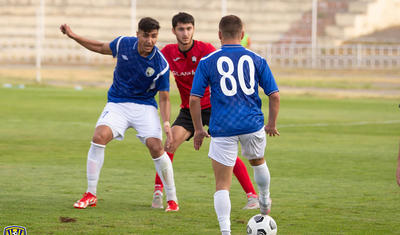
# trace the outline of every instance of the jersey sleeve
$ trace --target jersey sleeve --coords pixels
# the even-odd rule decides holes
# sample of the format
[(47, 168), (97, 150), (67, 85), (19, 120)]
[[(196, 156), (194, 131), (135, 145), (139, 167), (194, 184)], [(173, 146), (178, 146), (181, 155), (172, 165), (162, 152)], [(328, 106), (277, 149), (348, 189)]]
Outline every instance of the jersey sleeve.
[(170, 74), (169, 65), (167, 61), (161, 52), (160, 50), (160, 52), (161, 66), (162, 70), (160, 73), (160, 77), (158, 80), (158, 90), (161, 91), (169, 91), (170, 85), (169, 80)]
[(260, 85), (263, 89), (265, 94), (269, 96), (270, 95), (273, 93), (278, 92), (279, 90), (273, 75), (265, 59), (263, 59), (261, 60), (260, 69), (261, 67), (260, 74)]
[(115, 58), (117, 55), (117, 45), (119, 45), (120, 44), (122, 40), (120, 40), (122, 36), (120, 36), (114, 39), (114, 40), (110, 42), (109, 46), (112, 52), (112, 56)]
[(190, 94), (194, 96), (203, 97), (205, 90), (208, 85), (208, 77), (207, 73), (206, 64), (204, 60), (201, 60), (198, 65), (197, 69), (194, 76), (191, 92)]
[(169, 91), (169, 86), (170, 88), (169, 81), (169, 75), (170, 77), (169, 69), (167, 69), (167, 71), (163, 74), (159, 80), (159, 89), (157, 90), (162, 91)]

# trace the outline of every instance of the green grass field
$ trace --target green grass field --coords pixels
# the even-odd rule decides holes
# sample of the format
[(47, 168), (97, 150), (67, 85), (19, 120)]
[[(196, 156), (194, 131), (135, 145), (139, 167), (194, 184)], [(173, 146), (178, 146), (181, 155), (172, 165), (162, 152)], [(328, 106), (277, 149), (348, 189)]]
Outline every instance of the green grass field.
[[(135, 136), (135, 131), (129, 130), (124, 141), (113, 141), (107, 146), (104, 166), (101, 174), (98, 192), (99, 201), (97, 207), (84, 210), (73, 209), (72, 205), (86, 189), (86, 156), (96, 121), (106, 101), (106, 89), (87, 89), (76, 91), (70, 88), (41, 87), (29, 86), (24, 89), (0, 89), (0, 229), (10, 225), (25, 226), (30, 234), (219, 234), (219, 228), (213, 206), (214, 180), (210, 161), (207, 157), (209, 139), (199, 151), (194, 151), (192, 142), (184, 143), (175, 155), (174, 165), (176, 186), (181, 210), (177, 213), (168, 213), (150, 208), (154, 177), (154, 166), (146, 149)], [(282, 94), (278, 127), (282, 136), (268, 139), (266, 157), (271, 173), (271, 195), (273, 202), (271, 216), (278, 222), (278, 234), (400, 234), (400, 187), (396, 184), (395, 175), (400, 129), (400, 117), (399, 100), (368, 98), (336, 98)], [(246, 221), (259, 211), (242, 210), (246, 200), (245, 195), (236, 179), (233, 179), (231, 192), (232, 210), (231, 215), (232, 235), (245, 234)], [(178, 114), (179, 96), (175, 90), (172, 95), (172, 119)], [(75, 222), (61, 222), (60, 217), (74, 218)], [(265, 98), (263, 108), (266, 112), (267, 102)], [(247, 167), (252, 177), (252, 169)]]

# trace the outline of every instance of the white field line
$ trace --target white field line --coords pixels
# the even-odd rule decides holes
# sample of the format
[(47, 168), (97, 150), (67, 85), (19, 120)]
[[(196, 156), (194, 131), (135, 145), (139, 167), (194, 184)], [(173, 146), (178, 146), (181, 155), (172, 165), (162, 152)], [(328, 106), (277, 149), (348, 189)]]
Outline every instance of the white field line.
[[(395, 124), (400, 123), (400, 120), (388, 120), (384, 121), (361, 121), (357, 122), (341, 123), (320, 123), (298, 124), (284, 124), (278, 125), (278, 128), (302, 127), (316, 127), (337, 126), (355, 126), (370, 125), (391, 124)], [(68, 125), (92, 126), (95, 127), (96, 121), (94, 122), (82, 122), (60, 121), (56, 121), (52, 120), (54, 121), (47, 121), (47, 123), (51, 123), (63, 125), (63, 126)], [(27, 122), (27, 120), (17, 119), (14, 119), (10, 120), (5, 121), (7, 122)]]
[(358, 122), (342, 123), (320, 123), (300, 124), (286, 124), (278, 125), (278, 128), (299, 127), (317, 127), (336, 126), (360, 126), (365, 125), (384, 124), (393, 124), (400, 123), (400, 120), (388, 120), (384, 121), (362, 121)]
[[(57, 124), (64, 125), (62, 126), (69, 125), (67, 126), (72, 125), (88, 126), (92, 126), (95, 127), (97, 121), (90, 122), (84, 122), (68, 121), (64, 121), (48, 120), (50, 121), (46, 121), (46, 123)], [(12, 123), (16, 123), (23, 122), (21, 123), (32, 122), (40, 122), (42, 121), (30, 120), (14, 119), (10, 120), (10, 119), (5, 121), (7, 124), (7, 122)]]

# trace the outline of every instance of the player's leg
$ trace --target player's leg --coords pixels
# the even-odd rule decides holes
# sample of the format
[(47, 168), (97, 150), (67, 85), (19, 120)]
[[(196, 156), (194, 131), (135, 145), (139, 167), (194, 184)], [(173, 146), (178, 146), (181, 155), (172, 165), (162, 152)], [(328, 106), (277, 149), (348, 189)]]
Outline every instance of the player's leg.
[(271, 203), (269, 187), (270, 187), (270, 173), (265, 161), (264, 158), (260, 158), (262, 159), (257, 159), (249, 160), (250, 164), (251, 164), (254, 171), (254, 178), (259, 190), (259, 198), (260, 210), (261, 214), (268, 214), (271, 210)]
[[(173, 137), (172, 144), (171, 142), (169, 148), (164, 148), (172, 162), (176, 150), (183, 142), (191, 137), (194, 132), (194, 129), (189, 109), (180, 109), (179, 115), (174, 122), (171, 129)], [(163, 186), (162, 182), (156, 171), (155, 183), (153, 195), (152, 206), (154, 208), (163, 208)]]
[(88, 186), (87, 191), (94, 195), (96, 195), (98, 181), (101, 169), (103, 165), (104, 159), (104, 153), (107, 142), (108, 144), (112, 140), (113, 136), (111, 128), (105, 125), (101, 125), (96, 127), (88, 154), (87, 165), (87, 174)]
[[(191, 133), (183, 127), (178, 125), (173, 125), (171, 129), (173, 138), (170, 148), (166, 149), (168, 155), (172, 163), (174, 155), (174, 154), (177, 149), (184, 141), (190, 137)], [(156, 171), (154, 190), (153, 194), (152, 207), (155, 208), (163, 208), (163, 184), (157, 172)]]
[(211, 139), (209, 151), (209, 156), (212, 160), (212, 164), (215, 176), (216, 184), (216, 191), (214, 195), (214, 207), (216, 212), (220, 227), (221, 233), (224, 235), (230, 235), (230, 218), (231, 204), (229, 196), (229, 191), (231, 184), (232, 173), (234, 164), (236, 160), (238, 148), (237, 142), (238, 140), (237, 136), (233, 136), (231, 137), (212, 137)]
[(150, 105), (138, 105), (142, 108), (141, 112), (131, 115), (136, 115), (131, 117), (131, 126), (135, 128), (138, 132), (137, 137), (149, 148), (150, 154), (154, 161), (156, 172), (158, 173), (165, 188), (167, 198), (167, 202), (168, 206), (166, 211), (175, 211), (179, 210), (177, 203), (176, 191), (175, 187), (173, 171), (172, 164), (170, 159), (165, 151), (164, 151), (162, 143), (162, 132), (160, 124), (160, 121), (157, 110), (154, 106)]
[[(127, 122), (118, 110), (118, 105), (114, 103), (108, 103), (101, 114), (97, 123), (96, 127), (88, 153), (87, 160), (87, 176), (88, 186), (86, 191), (82, 199), (78, 200), (74, 205), (75, 208), (82, 209), (88, 206), (96, 206), (97, 200), (96, 194), (98, 182), (101, 170), (104, 160), (104, 153), (106, 145), (112, 140), (115, 136), (120, 139), (123, 138), (123, 134), (127, 127)], [(122, 133), (121, 135), (118, 133)]]
[(166, 211), (178, 211), (179, 209), (177, 203), (176, 190), (174, 181), (174, 177), (172, 163), (166, 152), (163, 149), (161, 139), (151, 137), (146, 139), (146, 145), (149, 150), (154, 162), (156, 171), (158, 174), (165, 188), (168, 207), (167, 207)]
[(250, 178), (248, 173), (247, 168), (243, 161), (238, 157), (237, 158), (235, 165), (233, 169), (233, 172), (236, 177), (241, 185), (247, 196), (247, 203), (245, 207), (242, 209), (255, 209), (259, 208), (258, 197)]
[[(241, 185), (246, 194), (247, 198), (247, 202), (245, 207), (242, 209), (255, 209), (259, 208), (257, 194), (252, 183), (248, 173), (247, 168), (243, 162), (239, 157), (237, 157), (235, 165), (233, 169), (233, 172), (236, 177)], [(211, 113), (211, 108), (207, 108), (202, 110), (202, 116), (203, 124), (208, 126), (209, 124)]]
[(220, 228), (222, 235), (230, 234), (230, 221), (231, 203), (229, 195), (229, 190), (230, 190), (232, 174), (233, 167), (224, 165), (212, 159), (212, 164), (214, 172), (216, 185), (216, 191), (214, 195), (214, 206), (217, 216), (219, 222)]
[(259, 190), (259, 198), (260, 210), (262, 214), (268, 214), (271, 209), (271, 203), (269, 187), (270, 187), (270, 175), (269, 170), (264, 159), (264, 156), (266, 144), (266, 136), (263, 128), (256, 132), (239, 136), (239, 139), (242, 146), (242, 153), (249, 161), (254, 171), (254, 178)]

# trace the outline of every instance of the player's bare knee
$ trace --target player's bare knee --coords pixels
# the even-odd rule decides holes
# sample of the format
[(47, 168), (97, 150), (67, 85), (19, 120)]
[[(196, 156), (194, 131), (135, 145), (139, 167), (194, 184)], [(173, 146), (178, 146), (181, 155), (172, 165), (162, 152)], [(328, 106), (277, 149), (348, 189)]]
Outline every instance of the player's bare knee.
[(95, 131), (93, 135), (92, 142), (96, 143), (97, 144), (105, 145), (113, 139), (113, 134), (111, 128), (107, 126), (103, 125), (96, 127)]
[(112, 137), (110, 138), (106, 133), (102, 132), (95, 132), (93, 136), (92, 141), (93, 142), (97, 144), (99, 144), (106, 145), (112, 138)]
[(151, 153), (152, 158), (157, 158), (161, 156), (164, 152), (164, 150), (161, 145), (160, 147), (156, 146), (158, 147), (153, 146), (155, 147), (149, 147), (150, 155)]
[(104, 140), (101, 135), (94, 135), (92, 139), (92, 142), (98, 144), (104, 144), (105, 141)]
[(164, 148), (163, 148), (161, 140), (154, 138), (148, 138), (146, 141), (146, 145), (148, 148), (152, 157), (155, 158), (157, 158), (161, 156), (164, 152)]
[(256, 159), (253, 159), (249, 160), (250, 165), (255, 166), (257, 166), (262, 164), (266, 161), (265, 160), (264, 158), (260, 158)]

